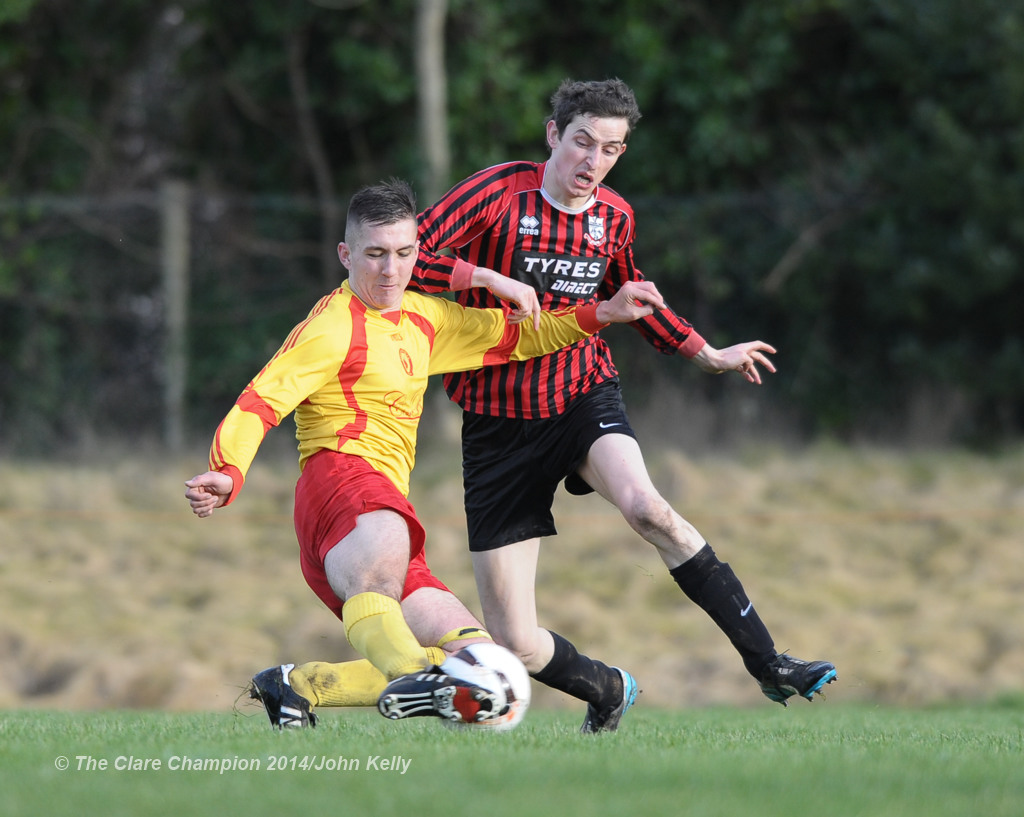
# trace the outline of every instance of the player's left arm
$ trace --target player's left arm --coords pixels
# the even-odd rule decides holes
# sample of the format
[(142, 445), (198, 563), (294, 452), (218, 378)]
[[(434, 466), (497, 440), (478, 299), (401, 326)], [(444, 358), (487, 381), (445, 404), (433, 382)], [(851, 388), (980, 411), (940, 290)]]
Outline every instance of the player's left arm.
[[(772, 346), (760, 340), (741, 343), (721, 349), (713, 348), (688, 322), (667, 306), (632, 324), (650, 344), (665, 354), (679, 354), (689, 359), (704, 372), (718, 374), (736, 370), (749, 382), (760, 385), (763, 381), (758, 365), (763, 366), (767, 372), (777, 371), (767, 355), (776, 351)], [(644, 281), (644, 276), (634, 263), (631, 244), (621, 250), (611, 261), (600, 291), (605, 297), (628, 281)]]
[(628, 323), (652, 314), (657, 309), (664, 308), (664, 300), (653, 283), (647, 281), (626, 283), (611, 299), (540, 313), (540, 330), (508, 321), (508, 311), (493, 309), (473, 309), (445, 301), (434, 305), (439, 313), (434, 318), (435, 338), (431, 356), (430, 370), (431, 374), (466, 370), (549, 354), (593, 334), (611, 323)]
[[(706, 342), (689, 321), (679, 315), (668, 305), (630, 324), (660, 353), (671, 355), (679, 354), (687, 358), (695, 356)], [(606, 272), (598, 291), (599, 297), (609, 299), (628, 282), (641, 282), (647, 279), (635, 264), (631, 241), (616, 251), (609, 260)]]
[(759, 364), (769, 372), (774, 373), (776, 369), (772, 362), (766, 355), (776, 353), (775, 347), (759, 340), (736, 344), (722, 349), (717, 349), (706, 344), (690, 359), (703, 371), (714, 374), (719, 374), (731, 371), (738, 371), (749, 382), (759, 385), (763, 382), (757, 365)]

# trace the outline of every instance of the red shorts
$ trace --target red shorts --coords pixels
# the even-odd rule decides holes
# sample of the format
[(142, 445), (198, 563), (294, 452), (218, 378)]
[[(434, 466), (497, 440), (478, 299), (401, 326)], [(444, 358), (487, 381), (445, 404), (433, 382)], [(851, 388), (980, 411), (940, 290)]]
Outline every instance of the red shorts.
[(294, 523), (299, 545), (301, 569), (308, 584), (320, 599), (341, 619), (343, 602), (331, 590), (324, 568), (325, 555), (355, 528), (358, 515), (377, 510), (391, 510), (405, 517), (410, 537), (410, 561), (402, 598), (423, 587), (432, 587), (447, 591), (447, 587), (432, 574), (426, 563), (424, 554), (425, 532), (411, 504), (386, 476), (374, 469), (361, 458), (323, 449), (307, 461), (295, 489)]

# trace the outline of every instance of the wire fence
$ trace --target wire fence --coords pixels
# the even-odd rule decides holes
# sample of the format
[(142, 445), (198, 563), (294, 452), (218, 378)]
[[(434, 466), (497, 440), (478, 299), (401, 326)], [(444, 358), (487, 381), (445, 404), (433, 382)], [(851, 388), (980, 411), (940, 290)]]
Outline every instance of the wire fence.
[(179, 189), (177, 198), (164, 191), (105, 196), (37, 196), (0, 201), (0, 446), (18, 451), (71, 443), (85, 436), (113, 434), (163, 438), (179, 448), (188, 413), (211, 417), (229, 403), (267, 355), (268, 344), (285, 332), (326, 289), (318, 236), (321, 226), (314, 203), (301, 198), (269, 197), (231, 198)]
[[(175, 190), (170, 183), (159, 190), (97, 196), (32, 196), (0, 199), (0, 452), (33, 454), (107, 437), (160, 440), (177, 451), (196, 428), (200, 439), (222, 417), (247, 382), (317, 299), (339, 283), (344, 273), (333, 251), (345, 225), (327, 226), (319, 202), (306, 197), (280, 195), (230, 196), (194, 187)], [(735, 341), (763, 335), (777, 345), (787, 342), (791, 363), (774, 379), (776, 402), (729, 379), (703, 377), (690, 366), (667, 364), (630, 330), (610, 332), (630, 408), (646, 412), (648, 402), (660, 404), (664, 421), (676, 424), (680, 403), (666, 392), (666, 382), (679, 383), (702, 407), (685, 406), (695, 446), (769, 418), (773, 432), (797, 437), (821, 391), (816, 378), (829, 369), (813, 356), (821, 347), (786, 335), (800, 331), (783, 304), (773, 304), (763, 287), (793, 262), (793, 224), (805, 220), (814, 203), (781, 191), (777, 194), (636, 199), (638, 260), (678, 312), (691, 320), (705, 337)]]

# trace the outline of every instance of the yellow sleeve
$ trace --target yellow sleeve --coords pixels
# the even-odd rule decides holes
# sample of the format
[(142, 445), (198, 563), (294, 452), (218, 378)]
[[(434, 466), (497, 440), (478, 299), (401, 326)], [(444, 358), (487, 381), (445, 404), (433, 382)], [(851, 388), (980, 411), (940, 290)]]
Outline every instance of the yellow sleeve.
[[(266, 434), (301, 403), (337, 374), (340, 361), (344, 360), (349, 335), (339, 327), (338, 315), (326, 316), (322, 307), (331, 296), (326, 296), (304, 321), (296, 326), (274, 356), (245, 388), (216, 431), (210, 451), (210, 470), (225, 470), (231, 466), (233, 476), (237, 473), (243, 480)], [(236, 476), (236, 484), (232, 499), (241, 487)]]
[(593, 334), (604, 326), (596, 318), (597, 304), (591, 304), (542, 313), (540, 331), (534, 331), (532, 324), (510, 325), (503, 310), (468, 308), (447, 300), (423, 296), (433, 302), (431, 320), (436, 330), (430, 361), (430, 374), (461, 371), (549, 354)]

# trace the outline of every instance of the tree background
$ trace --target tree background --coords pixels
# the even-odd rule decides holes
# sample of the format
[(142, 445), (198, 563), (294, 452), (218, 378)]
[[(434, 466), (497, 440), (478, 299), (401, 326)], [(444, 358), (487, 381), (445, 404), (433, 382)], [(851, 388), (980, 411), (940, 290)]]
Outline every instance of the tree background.
[[(637, 260), (674, 306), (717, 346), (759, 337), (777, 345), (779, 372), (764, 390), (700, 374), (683, 360), (658, 357), (627, 329), (610, 335), (631, 407), (671, 423), (696, 406), (718, 419), (704, 429), (715, 442), (768, 428), (795, 441), (818, 438), (996, 446), (1024, 430), (1024, 48), (1024, 5), (1018, 0), (706, 0), (522, 0), (511, 5), (475, 0), (255, 0), (235, 4), (196, 0), (7, 0), (0, 9), (0, 451), (37, 455), (111, 437), (156, 438), (163, 423), (167, 308), (161, 284), (160, 190), (169, 179), (189, 183), (190, 267), (187, 404), (189, 428), (202, 440), (289, 330), (342, 274), (334, 256), (347, 198), (360, 186), (394, 174), (414, 181), (425, 206), (437, 190), (486, 165), (515, 158), (541, 159), (548, 98), (562, 78), (622, 77), (634, 88), (644, 116), (608, 182), (633, 203), (638, 215)], [(423, 34), (430, 14), (443, 22), (438, 42)]]

